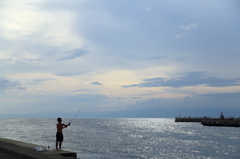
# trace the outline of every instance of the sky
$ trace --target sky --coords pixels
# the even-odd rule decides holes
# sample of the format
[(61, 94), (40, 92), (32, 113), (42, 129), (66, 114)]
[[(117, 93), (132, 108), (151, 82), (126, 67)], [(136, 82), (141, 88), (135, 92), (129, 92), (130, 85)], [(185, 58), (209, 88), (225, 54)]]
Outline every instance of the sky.
[(23, 0), (19, 1), (11, 0), (0, 0), (0, 117), (8, 118), (27, 117), (60, 117), (71, 118), (80, 110), (77, 117), (96, 118), (100, 117), (133, 118), (173, 118), (177, 116), (206, 116), (219, 117), (221, 110), (225, 116), (240, 116), (240, 26), (240, 0), (212, 0), (208, 1), (196, 0), (110, 0)]

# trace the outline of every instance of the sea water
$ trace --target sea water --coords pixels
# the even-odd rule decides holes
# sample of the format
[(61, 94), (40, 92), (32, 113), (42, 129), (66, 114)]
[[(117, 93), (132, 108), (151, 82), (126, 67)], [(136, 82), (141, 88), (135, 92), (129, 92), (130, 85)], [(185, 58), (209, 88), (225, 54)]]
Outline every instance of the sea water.
[[(63, 130), (64, 138), (62, 149), (77, 152), (78, 159), (166, 159), (203, 159), (207, 158), (222, 159), (240, 159), (240, 128), (230, 127), (207, 127), (203, 126), (199, 123), (175, 123), (173, 119), (154, 118), (118, 119), (98, 119), (78, 118), (73, 121), (70, 127)], [(0, 119), (0, 137), (46, 146), (56, 147), (55, 146), (56, 125), (57, 123), (56, 119)], [(68, 123), (71, 119), (63, 119), (63, 123)]]

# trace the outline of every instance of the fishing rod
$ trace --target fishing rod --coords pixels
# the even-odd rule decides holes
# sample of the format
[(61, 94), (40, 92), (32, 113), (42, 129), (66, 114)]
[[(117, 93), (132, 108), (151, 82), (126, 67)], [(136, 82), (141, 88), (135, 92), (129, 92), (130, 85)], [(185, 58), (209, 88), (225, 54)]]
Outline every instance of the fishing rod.
[(86, 103), (88, 101), (86, 100), (83, 105), (75, 115), (69, 123), (71, 123), (78, 114), (82, 109)]

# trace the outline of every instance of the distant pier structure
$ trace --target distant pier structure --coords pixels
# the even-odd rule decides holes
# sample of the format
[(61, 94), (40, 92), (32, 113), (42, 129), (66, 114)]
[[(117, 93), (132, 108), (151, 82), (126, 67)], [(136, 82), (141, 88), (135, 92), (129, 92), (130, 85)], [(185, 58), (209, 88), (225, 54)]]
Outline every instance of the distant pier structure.
[(221, 113), (220, 117), (218, 118), (213, 119), (209, 118), (204, 118), (201, 122), (202, 125), (205, 126), (216, 126), (231, 127), (240, 127), (240, 116), (239, 118), (235, 118), (235, 109), (234, 112), (234, 117), (229, 118), (225, 118), (222, 112)]
[(188, 116), (190, 117), (177, 117), (175, 118), (175, 122), (200, 122), (205, 118), (201, 117), (192, 117)]
[(179, 117), (177, 117), (175, 118), (175, 122), (197, 122), (201, 123), (201, 121), (205, 118), (203, 117), (194, 117), (188, 116), (182, 117), (181, 112), (179, 112)]
[(223, 113), (221, 111), (220, 117), (218, 118), (202, 117), (193, 117), (189, 116), (187, 117), (181, 117), (181, 115), (180, 113), (180, 117), (176, 117), (175, 120), (175, 122), (198, 122), (202, 124), (204, 126), (215, 126), (232, 127), (240, 127), (240, 116), (239, 118), (235, 118), (235, 109), (234, 111), (234, 117), (227, 117), (229, 118), (224, 117)]
[(210, 119), (212, 120), (205, 119), (201, 121), (201, 124), (204, 126), (216, 126), (231, 127), (240, 127), (240, 119), (232, 118), (228, 119)]

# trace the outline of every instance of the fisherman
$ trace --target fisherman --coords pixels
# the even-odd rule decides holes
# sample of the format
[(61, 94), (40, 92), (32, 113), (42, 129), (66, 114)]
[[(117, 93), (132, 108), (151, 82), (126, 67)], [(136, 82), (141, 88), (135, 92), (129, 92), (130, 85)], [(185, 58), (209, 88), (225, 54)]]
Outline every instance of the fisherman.
[(62, 120), (61, 118), (57, 118), (58, 124), (56, 125), (57, 129), (56, 138), (56, 149), (61, 149), (63, 139), (63, 135), (62, 130), (63, 129), (69, 126), (70, 124), (69, 122), (67, 125), (62, 123), (61, 124)]

